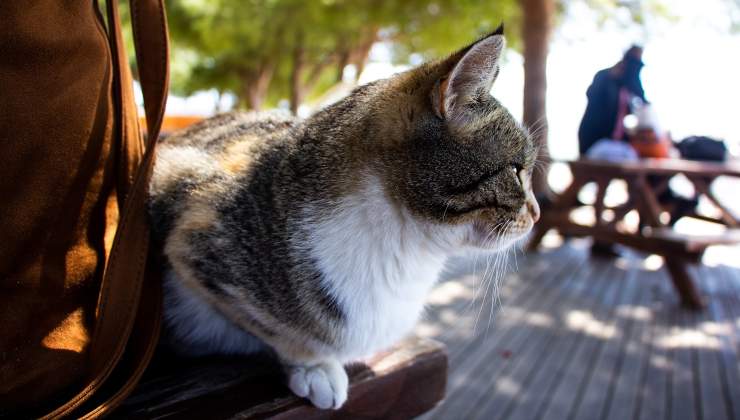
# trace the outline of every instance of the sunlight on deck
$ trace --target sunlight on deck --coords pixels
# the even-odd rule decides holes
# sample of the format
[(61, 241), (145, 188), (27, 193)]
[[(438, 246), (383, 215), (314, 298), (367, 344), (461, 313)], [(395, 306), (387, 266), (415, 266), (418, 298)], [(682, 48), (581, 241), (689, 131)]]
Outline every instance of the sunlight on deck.
[(691, 268), (709, 305), (704, 312), (682, 310), (660, 257), (626, 251), (623, 258), (607, 260), (589, 258), (588, 240), (546, 235), (542, 253), (518, 255), (519, 273), (506, 275), (501, 284), (500, 305), (479, 289), (486, 267), (471, 260), (453, 260), (430, 297), (427, 314), (415, 333), (441, 340), (448, 345), (450, 368), (446, 400), (422, 419), (531, 419), (572, 418), (576, 419), (673, 418), (676, 413), (687, 419), (734, 419), (740, 411), (740, 383), (738, 347), (740, 340), (740, 276), (738, 247), (714, 247), (707, 253), (705, 265)]

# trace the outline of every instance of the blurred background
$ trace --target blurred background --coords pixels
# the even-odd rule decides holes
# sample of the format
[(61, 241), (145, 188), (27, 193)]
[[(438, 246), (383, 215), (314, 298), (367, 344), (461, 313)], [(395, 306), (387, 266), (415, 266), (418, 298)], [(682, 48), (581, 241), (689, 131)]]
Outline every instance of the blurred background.
[(550, 131), (545, 133), (553, 159), (569, 159), (577, 156), (576, 131), (586, 105), (585, 93), (596, 71), (614, 65), (632, 43), (645, 46), (642, 78), (648, 100), (652, 103), (662, 125), (678, 140), (690, 135), (706, 135), (726, 140), (731, 152), (738, 153), (740, 134), (735, 125), (740, 95), (740, 0), (510, 0), (488, 1), (464, 0), (312, 0), (174, 0), (167, 2), (172, 43), (172, 95), (168, 105), (168, 115), (202, 117), (233, 109), (283, 108), (304, 116), (346, 95), (354, 86), (393, 74), (430, 59), (445, 56), (504, 23), (508, 46), (500, 78), (492, 91), (524, 124), (541, 126), (547, 120)]

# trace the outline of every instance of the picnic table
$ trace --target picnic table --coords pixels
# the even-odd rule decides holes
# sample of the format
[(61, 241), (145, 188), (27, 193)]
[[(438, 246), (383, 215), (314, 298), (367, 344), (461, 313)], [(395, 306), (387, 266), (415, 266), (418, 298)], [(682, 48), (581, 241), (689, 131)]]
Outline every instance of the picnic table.
[[(640, 251), (661, 255), (683, 305), (693, 309), (701, 309), (704, 303), (687, 268), (687, 264), (699, 262), (707, 247), (719, 244), (731, 244), (740, 242), (740, 219), (730, 211), (712, 191), (711, 184), (721, 176), (740, 177), (740, 164), (735, 162), (725, 163), (701, 162), (678, 159), (644, 159), (639, 161), (618, 163), (592, 160), (577, 160), (567, 162), (573, 175), (573, 181), (542, 214), (540, 222), (536, 225), (528, 246), (532, 251), (537, 248), (545, 234), (551, 229), (555, 229), (565, 236), (589, 236), (600, 242), (625, 245)], [(724, 225), (728, 228), (722, 234), (708, 235), (689, 235), (678, 232), (671, 227), (671, 221), (662, 216), (664, 209), (657, 197), (667, 189), (670, 179), (679, 174), (683, 175), (693, 184), (696, 196), (704, 196), (718, 208), (719, 217), (694, 213), (689, 216)], [(578, 198), (579, 192), (589, 183), (595, 183), (597, 188), (595, 200), (593, 206), (594, 224), (579, 223), (572, 218), (573, 211), (584, 206)], [(628, 200), (622, 204), (611, 207), (606, 205), (605, 200), (607, 188), (614, 180), (625, 180), (627, 187)], [(625, 230), (623, 220), (626, 215), (635, 210), (639, 216), (639, 227), (633, 231)]]

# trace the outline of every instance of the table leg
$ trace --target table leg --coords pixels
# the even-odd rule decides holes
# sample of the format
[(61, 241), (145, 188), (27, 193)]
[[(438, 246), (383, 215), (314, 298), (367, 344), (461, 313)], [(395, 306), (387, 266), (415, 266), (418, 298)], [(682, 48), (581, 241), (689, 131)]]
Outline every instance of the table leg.
[(536, 250), (540, 244), (543, 238), (549, 230), (549, 226), (538, 224), (534, 228), (526, 246), (526, 250), (531, 252)]
[(535, 224), (532, 234), (526, 246), (527, 251), (535, 251), (543, 238), (548, 231), (553, 228), (557, 228), (558, 220), (568, 220), (568, 215), (577, 202), (577, 197), (578, 193), (587, 181), (581, 177), (577, 177), (574, 172), (574, 178), (571, 184), (560, 194), (556, 198), (550, 206), (541, 209), (542, 215), (539, 223)]
[(723, 206), (711, 190), (710, 185), (701, 178), (691, 177), (690, 180), (693, 184), (698, 194), (696, 195), (702, 194), (708, 198), (719, 210), (723, 222), (730, 227), (740, 227), (740, 223), (728, 209)]
[(653, 190), (647, 181), (646, 177), (643, 175), (626, 180), (630, 190), (630, 195), (634, 198), (637, 210), (640, 216), (640, 220), (641, 224), (652, 227), (658, 227), (663, 225), (660, 221), (661, 208)]
[(697, 290), (693, 279), (688, 272), (686, 262), (666, 256), (665, 261), (666, 267), (670, 274), (673, 284), (681, 299), (682, 305), (688, 309), (695, 310), (703, 309), (705, 305)]
[(597, 192), (596, 199), (594, 203), (594, 209), (595, 225), (600, 226), (604, 224), (603, 214), (605, 207), (604, 200), (606, 196), (606, 192), (611, 181), (609, 178), (601, 178), (596, 181), (597, 187)]

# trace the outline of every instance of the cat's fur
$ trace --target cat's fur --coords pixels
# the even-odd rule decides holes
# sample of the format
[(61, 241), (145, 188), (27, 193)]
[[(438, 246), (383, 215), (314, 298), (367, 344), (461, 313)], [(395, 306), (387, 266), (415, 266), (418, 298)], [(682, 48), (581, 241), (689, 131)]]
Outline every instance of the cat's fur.
[(341, 365), (391, 345), (410, 331), (423, 308), (424, 299), (449, 255), (474, 250), (499, 251), (529, 231), (539, 214), (528, 180), (537, 154), (528, 134), (489, 93), (505, 41), (500, 30), (447, 58), (360, 88), (343, 100), (302, 122), (285, 116), (232, 113), (212, 118), (161, 142), (150, 190), (150, 211), (156, 237), (162, 242), (169, 266), (166, 282), (166, 322), (181, 351), (192, 354), (253, 352), (265, 347), (274, 351), (285, 365), (291, 389), (320, 407), (340, 407), (347, 398), (347, 377)]

